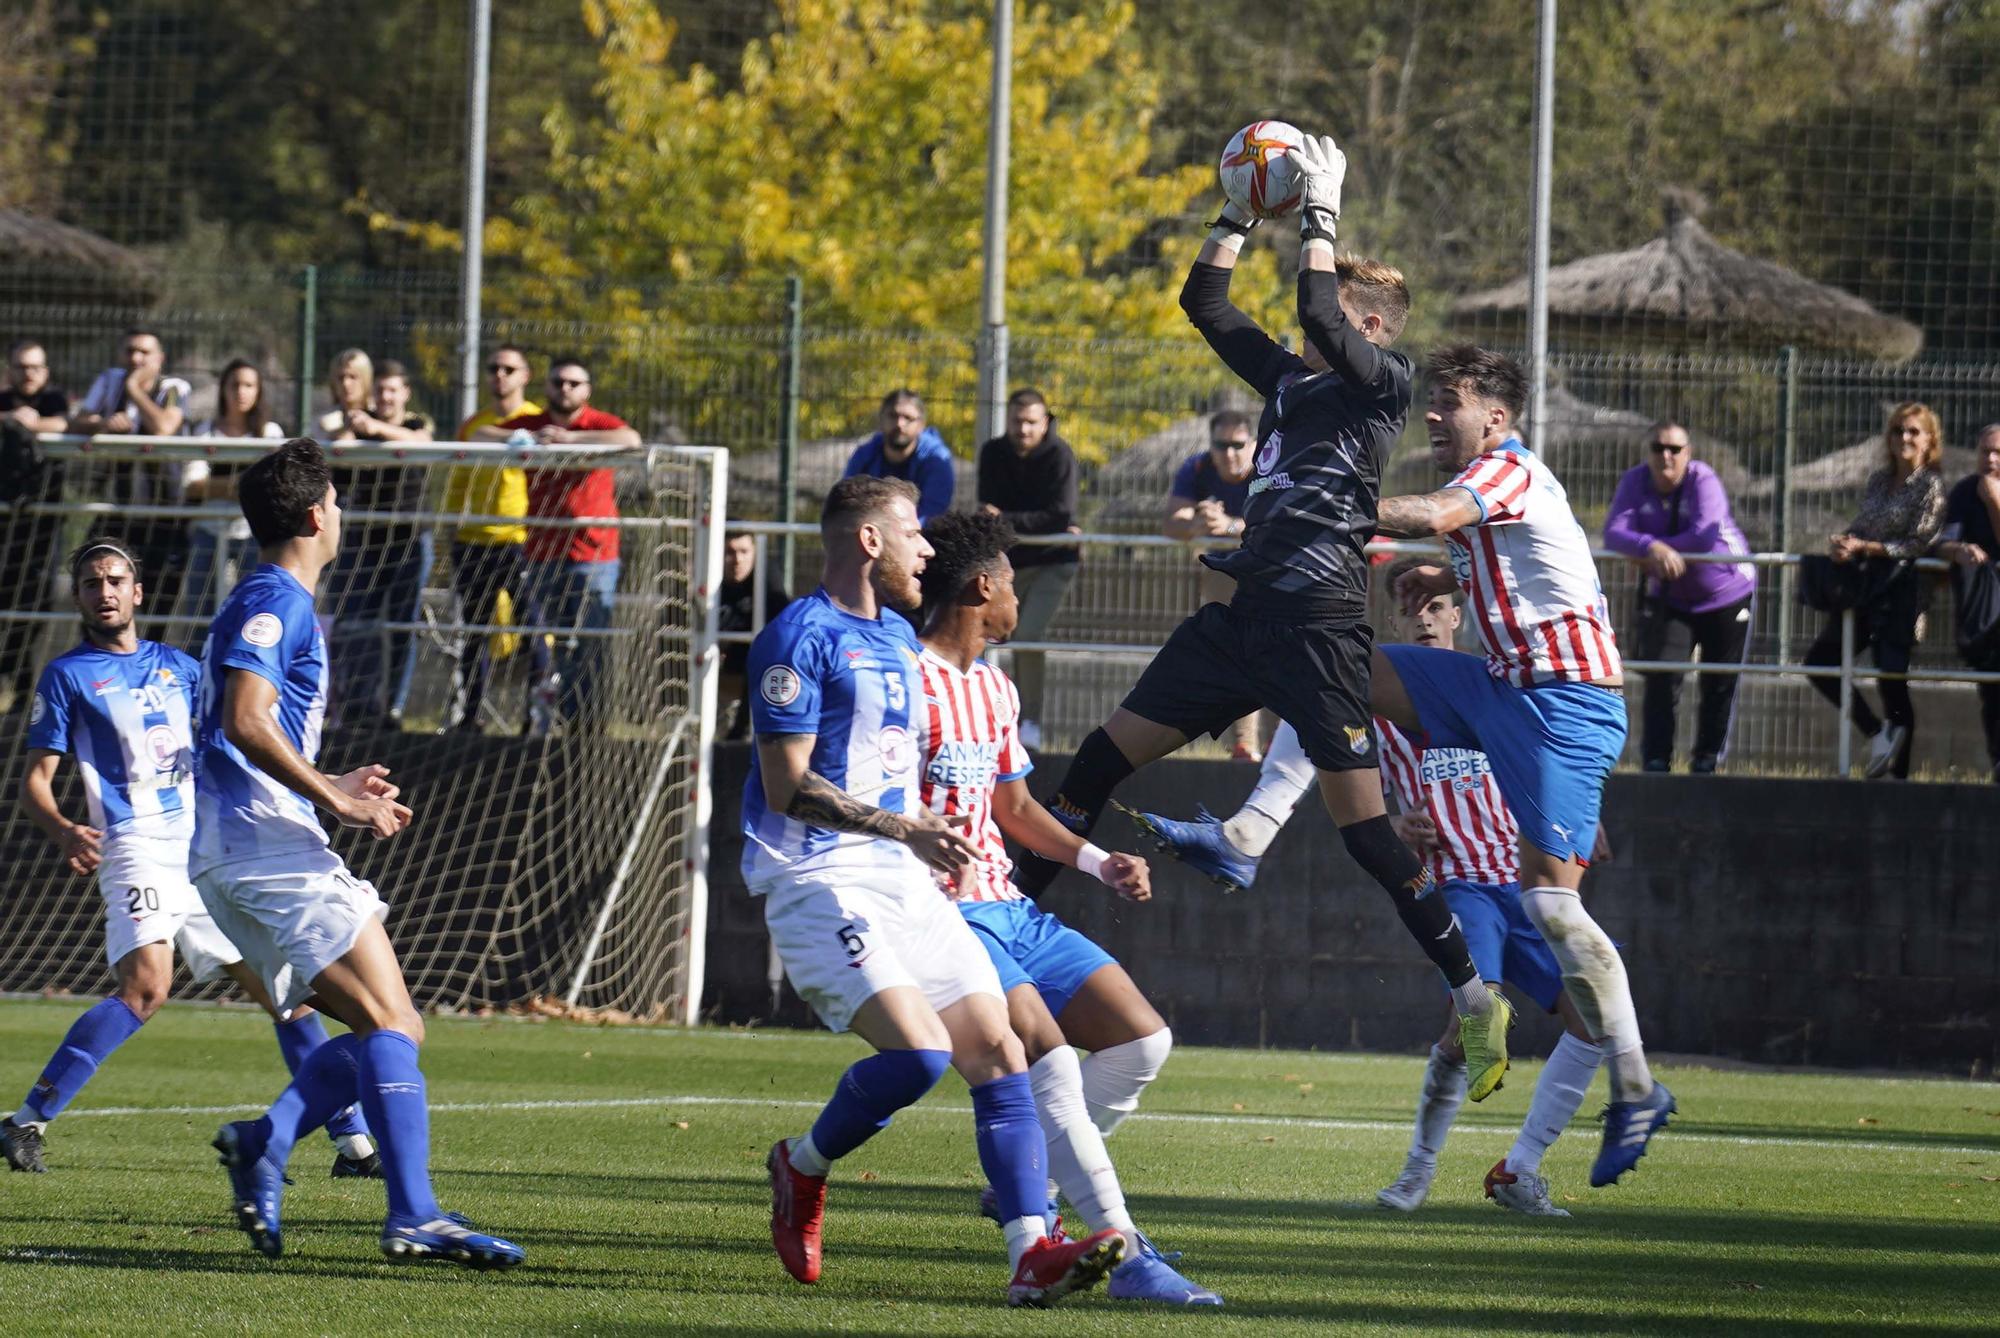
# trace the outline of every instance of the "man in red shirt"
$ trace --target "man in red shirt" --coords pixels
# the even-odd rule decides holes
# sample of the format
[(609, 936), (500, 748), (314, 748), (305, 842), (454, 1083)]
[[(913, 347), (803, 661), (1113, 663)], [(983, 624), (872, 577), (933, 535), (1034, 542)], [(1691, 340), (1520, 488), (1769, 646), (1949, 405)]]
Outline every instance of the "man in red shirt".
[[(526, 623), (582, 631), (585, 635), (558, 636), (552, 665), (535, 637), (536, 694), (544, 700), (531, 700), (528, 730), (546, 729), (556, 716), (572, 727), (602, 719), (605, 704), (593, 695), (607, 662), (608, 641), (588, 633), (609, 629), (620, 568), (619, 530), (614, 523), (578, 527), (538, 525), (537, 520), (618, 519), (612, 469), (530, 467), (527, 471), (529, 498), (524, 584)], [(641, 436), (620, 418), (590, 407), (591, 375), (582, 359), (566, 355), (552, 361), (548, 375), (548, 410), (519, 414), (475, 435), (504, 441), (526, 431), (545, 448), (581, 445), (640, 446)], [(552, 686), (554, 702), (545, 700)]]

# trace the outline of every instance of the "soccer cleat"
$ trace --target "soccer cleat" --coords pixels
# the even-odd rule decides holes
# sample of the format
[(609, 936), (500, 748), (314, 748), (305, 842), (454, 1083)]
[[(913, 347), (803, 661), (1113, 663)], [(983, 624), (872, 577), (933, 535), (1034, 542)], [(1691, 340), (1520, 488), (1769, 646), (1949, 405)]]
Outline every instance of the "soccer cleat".
[(1558, 1217), (1567, 1218), (1572, 1215), (1566, 1210), (1554, 1205), (1550, 1198), (1547, 1180), (1534, 1171), (1509, 1172), (1504, 1157), (1487, 1172), (1484, 1183), (1486, 1197), (1504, 1208), (1529, 1216)]
[(211, 1142), (230, 1178), (236, 1226), (246, 1234), (255, 1250), (274, 1260), (282, 1254), (280, 1211), (284, 1181), (282, 1170), (263, 1156), (261, 1147), (252, 1152), (253, 1121), (224, 1124)]
[(1121, 1263), (1112, 1271), (1106, 1293), (1113, 1300), (1153, 1301), (1186, 1306), (1223, 1306), (1223, 1299), (1217, 1293), (1193, 1283), (1179, 1272), (1140, 1234), (1137, 1254)]
[(1008, 1288), (1008, 1306), (1046, 1307), (1069, 1293), (1089, 1288), (1118, 1266), (1124, 1253), (1123, 1235), (1113, 1230), (1104, 1230), (1082, 1239), (1059, 1243), (1046, 1239), (1036, 1242), (1021, 1257)]
[(12, 1171), (28, 1173), (46, 1173), (47, 1169), (43, 1156), (44, 1138), (42, 1131), (32, 1125), (17, 1124), (10, 1118), (0, 1119), (0, 1150)]
[(482, 1271), (508, 1269), (525, 1261), (525, 1250), (509, 1241), (479, 1232), (460, 1214), (446, 1214), (424, 1222), (387, 1220), (379, 1243), (383, 1254), (393, 1261), (401, 1262), (432, 1259), (449, 1261)]
[[(1048, 1201), (1044, 1213), (1045, 1228), (1049, 1238), (1060, 1242), (1066, 1238), (1062, 1233), (1059, 1201), (1052, 1196)], [(1005, 1225), (997, 1201), (997, 1194), (990, 1185), (982, 1189), (979, 1200), (979, 1212), (997, 1224)]]
[(1421, 1206), (1426, 1199), (1436, 1173), (1435, 1164), (1427, 1165), (1413, 1159), (1407, 1161), (1400, 1175), (1392, 1184), (1378, 1191), (1376, 1200), (1379, 1207), (1410, 1213)]
[(1225, 837), (1222, 822), (1201, 806), (1197, 807), (1198, 819), (1192, 822), (1182, 822), (1154, 814), (1140, 812), (1113, 801), (1159, 849), (1209, 877), (1227, 892), (1248, 890), (1256, 877), (1259, 861), (1236, 850)]
[(1603, 1142), (1589, 1179), (1593, 1188), (1614, 1184), (1622, 1175), (1633, 1169), (1646, 1151), (1652, 1135), (1667, 1126), (1670, 1116), (1677, 1111), (1677, 1103), (1664, 1084), (1656, 1081), (1651, 1092), (1642, 1100), (1634, 1102), (1611, 1102), (1600, 1117), (1604, 1124)]
[(354, 1158), (338, 1152), (330, 1172), (331, 1179), (358, 1178), (383, 1179), (385, 1175), (379, 1152), (372, 1151), (364, 1157)]
[(1509, 1063), (1507, 1048), (1507, 1033), (1514, 1023), (1514, 1011), (1502, 993), (1494, 989), (1491, 993), (1493, 1008), (1485, 1014), (1460, 1014), (1460, 1035), (1468, 1076), (1467, 1098), (1475, 1102), (1482, 1101), (1500, 1087)]
[(821, 1234), (826, 1188), (826, 1177), (805, 1176), (789, 1163), (789, 1140), (781, 1140), (773, 1146), (766, 1160), (772, 1188), (771, 1234), (778, 1257), (792, 1277), (803, 1283), (816, 1283), (821, 1271)]

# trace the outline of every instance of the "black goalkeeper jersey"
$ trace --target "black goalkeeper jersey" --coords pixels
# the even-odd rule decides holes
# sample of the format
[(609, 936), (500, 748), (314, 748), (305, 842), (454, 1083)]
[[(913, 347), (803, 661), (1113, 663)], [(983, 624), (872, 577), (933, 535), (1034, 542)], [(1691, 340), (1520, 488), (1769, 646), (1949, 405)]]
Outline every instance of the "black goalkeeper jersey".
[(1366, 611), (1369, 570), (1363, 547), (1375, 531), (1381, 472), (1404, 426), (1412, 399), (1413, 364), (1403, 354), (1371, 344), (1348, 322), (1338, 300), (1338, 280), (1332, 272), (1304, 270), (1299, 274), (1299, 315), (1306, 335), (1324, 356), (1331, 370), (1314, 374), (1301, 357), (1276, 343), (1227, 298), (1231, 270), (1196, 262), (1180, 296), (1184, 311), (1227, 365), (1265, 399), (1240, 548), (1202, 556), (1202, 562), (1237, 579), (1236, 607), (1251, 615), (1347, 624), (1362, 621)]

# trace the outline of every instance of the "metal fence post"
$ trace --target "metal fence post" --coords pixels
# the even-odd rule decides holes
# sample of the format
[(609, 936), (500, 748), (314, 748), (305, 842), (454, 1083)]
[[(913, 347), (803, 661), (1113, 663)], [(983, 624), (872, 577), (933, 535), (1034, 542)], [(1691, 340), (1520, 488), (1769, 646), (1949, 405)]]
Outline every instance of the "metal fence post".
[[(1796, 347), (1786, 345), (1779, 352), (1779, 416), (1780, 454), (1778, 470), (1776, 533), (1779, 548), (1786, 553), (1794, 552), (1795, 509), (1792, 494), (1793, 478), (1796, 461), (1798, 360)], [(1790, 661), (1797, 576), (1794, 566), (1788, 564), (1780, 568), (1780, 606), (1778, 612), (1778, 660)]]
[(1844, 778), (1849, 775), (1851, 763), (1852, 737), (1850, 722), (1855, 685), (1853, 676), (1856, 647), (1856, 615), (1852, 608), (1842, 610), (1838, 739), (1837, 760), (1838, 775)]
[[(787, 331), (785, 343), (779, 450), (778, 479), (780, 494), (777, 518), (788, 525), (796, 520), (796, 476), (799, 441), (803, 340), (803, 286), (800, 276), (791, 275), (785, 281)], [(792, 590), (796, 543), (796, 537), (788, 532), (782, 536), (780, 544), (781, 588)]]
[(303, 267), (300, 273), (299, 359), (297, 377), (297, 431), (299, 435), (309, 435), (316, 361), (317, 285), (317, 267), (309, 264)]

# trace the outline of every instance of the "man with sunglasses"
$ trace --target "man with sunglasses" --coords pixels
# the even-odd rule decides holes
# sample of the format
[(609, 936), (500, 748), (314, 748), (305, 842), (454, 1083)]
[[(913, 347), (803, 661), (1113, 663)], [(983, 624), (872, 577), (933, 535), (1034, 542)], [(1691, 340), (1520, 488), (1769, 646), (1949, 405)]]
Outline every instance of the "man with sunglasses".
[[(485, 625), (495, 622), (500, 594), (510, 589), (518, 575), (527, 534), (526, 525), (513, 518), (527, 515), (528, 496), (525, 470), (517, 466), (479, 465), (454, 467), (448, 476), (443, 511), (464, 516), (495, 518), (468, 522), (458, 529), (452, 549), (452, 579), (463, 623)], [(526, 352), (516, 345), (502, 344), (495, 349), (485, 365), (492, 401), (462, 423), (456, 435), (461, 442), (479, 439), (482, 431), (517, 415), (540, 412), (540, 406), (525, 398), (530, 373)], [(475, 634), (462, 646), (458, 678), (457, 728), (476, 732), (490, 663), (489, 637)]]
[[(609, 629), (620, 568), (614, 473), (609, 467), (586, 468), (533, 467), (526, 470), (529, 519), (565, 522), (594, 517), (603, 523), (587, 526), (529, 524), (525, 548), (523, 603), (528, 622), (588, 633)], [(552, 360), (547, 381), (550, 403), (546, 411), (530, 408), (474, 434), (480, 440), (519, 440), (517, 434), (530, 433), (537, 448), (601, 445), (635, 447), (642, 443), (639, 434), (618, 417), (589, 406), (592, 375), (580, 357), (564, 355)], [(550, 718), (540, 718), (531, 706), (529, 731), (545, 730), (556, 718), (573, 727), (581, 719), (602, 720), (604, 704), (599, 696), (608, 645), (601, 636), (558, 636), (552, 663), (535, 638), (537, 691), (552, 696)]]
[[(1685, 555), (1711, 553), (1748, 554), (1750, 547), (1734, 519), (1723, 484), (1711, 467), (1692, 458), (1690, 435), (1683, 425), (1665, 420), (1649, 431), (1647, 461), (1628, 470), (1619, 482), (1606, 518), (1604, 545), (1631, 558), (1643, 570), (1634, 642), (1638, 660), (1683, 659), (1697, 646), (1703, 665), (1735, 664), (1743, 661), (1753, 621), (1755, 568), (1747, 564), (1687, 561)], [(1700, 675), (1700, 703), (1691, 767), (1696, 774), (1714, 773), (1726, 752), (1738, 675), (1718, 673)], [(1682, 677), (1678, 672), (1645, 674), (1641, 755), (1647, 772), (1670, 771), (1675, 739), (1675, 715)]]

